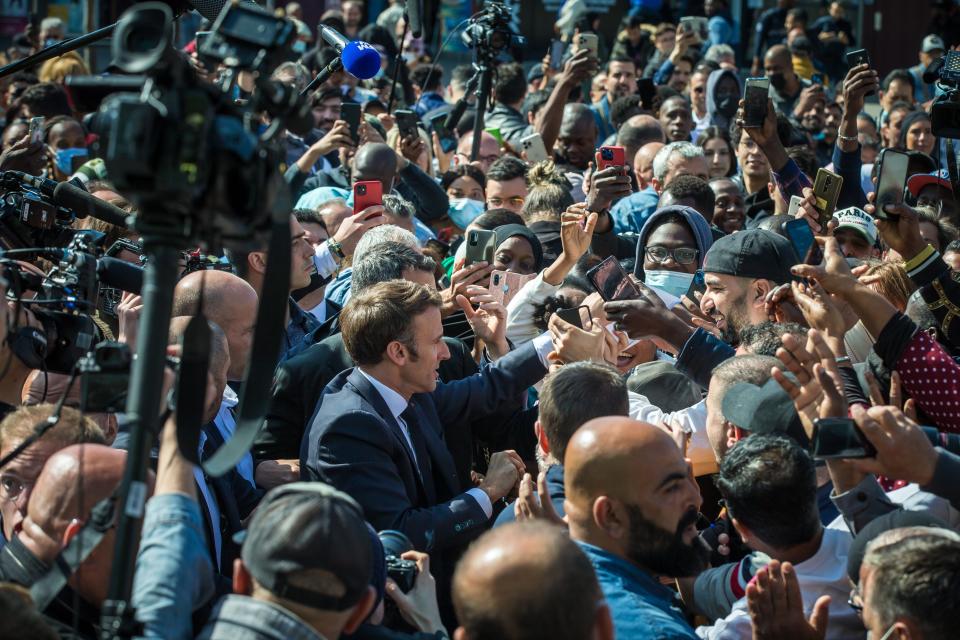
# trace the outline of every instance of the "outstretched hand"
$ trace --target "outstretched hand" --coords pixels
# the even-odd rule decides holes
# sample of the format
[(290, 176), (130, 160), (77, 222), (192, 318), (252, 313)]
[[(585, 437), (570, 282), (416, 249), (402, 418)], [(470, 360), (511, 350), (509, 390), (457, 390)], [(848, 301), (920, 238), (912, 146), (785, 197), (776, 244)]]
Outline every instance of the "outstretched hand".
[(753, 628), (753, 640), (823, 640), (826, 635), (829, 617), (830, 596), (822, 596), (815, 602), (809, 620), (805, 616), (802, 596), (794, 567), (788, 562), (781, 563), (773, 559), (769, 564), (758, 572), (754, 580), (749, 583), (746, 590), (748, 608)]

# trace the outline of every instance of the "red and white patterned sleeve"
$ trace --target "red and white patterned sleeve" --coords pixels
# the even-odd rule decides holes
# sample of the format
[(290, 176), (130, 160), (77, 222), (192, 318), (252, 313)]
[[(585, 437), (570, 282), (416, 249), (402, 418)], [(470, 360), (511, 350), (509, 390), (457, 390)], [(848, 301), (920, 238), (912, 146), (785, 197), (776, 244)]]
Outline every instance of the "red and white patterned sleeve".
[(896, 364), (896, 369), (900, 374), (904, 387), (920, 409), (942, 430), (956, 433), (960, 431), (960, 367), (936, 341), (923, 331), (917, 331)]

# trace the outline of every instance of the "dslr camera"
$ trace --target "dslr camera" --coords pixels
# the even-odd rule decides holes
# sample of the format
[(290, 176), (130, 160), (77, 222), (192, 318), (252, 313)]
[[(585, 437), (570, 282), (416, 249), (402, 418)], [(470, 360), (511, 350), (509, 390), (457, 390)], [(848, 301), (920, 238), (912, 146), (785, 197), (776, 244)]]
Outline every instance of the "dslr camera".
[(384, 548), (385, 558), (388, 578), (397, 583), (402, 592), (407, 593), (413, 589), (418, 572), (418, 567), (415, 561), (403, 559), (401, 555), (406, 552), (413, 550), (413, 544), (406, 535), (399, 531), (393, 530), (379, 531), (378, 535)]

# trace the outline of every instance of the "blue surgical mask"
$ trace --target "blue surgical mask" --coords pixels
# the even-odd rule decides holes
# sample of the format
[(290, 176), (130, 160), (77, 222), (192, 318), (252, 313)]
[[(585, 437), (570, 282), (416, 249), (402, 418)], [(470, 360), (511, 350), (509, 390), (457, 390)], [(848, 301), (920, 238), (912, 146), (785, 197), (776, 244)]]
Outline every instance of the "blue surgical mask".
[(475, 200), (467, 198), (449, 199), (449, 205), (448, 214), (454, 225), (461, 229), (464, 229), (485, 211), (485, 203)]
[(297, 53), (305, 53), (307, 50), (307, 42), (300, 40), (296, 40), (292, 46), (292, 50)]
[(44, 46), (44, 48), (52, 46), (61, 42), (61, 40), (56, 38), (49, 38), (45, 41)]
[(87, 148), (66, 148), (56, 150), (55, 163), (58, 170), (63, 174), (70, 176), (73, 172), (73, 158), (80, 157), (86, 158), (89, 154)]
[(695, 274), (681, 272), (662, 270), (644, 270), (644, 283), (650, 286), (655, 287), (679, 298), (685, 294), (689, 289)]

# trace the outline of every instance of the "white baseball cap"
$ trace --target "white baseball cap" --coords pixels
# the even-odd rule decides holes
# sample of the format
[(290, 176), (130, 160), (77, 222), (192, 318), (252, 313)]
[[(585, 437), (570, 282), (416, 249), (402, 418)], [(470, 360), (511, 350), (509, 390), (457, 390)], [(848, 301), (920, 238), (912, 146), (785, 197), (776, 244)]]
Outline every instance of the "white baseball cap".
[(857, 207), (849, 207), (838, 211), (834, 215), (839, 222), (837, 229), (845, 228), (855, 230), (865, 237), (868, 242), (872, 245), (877, 241), (878, 231), (875, 222), (872, 217), (863, 210)]

